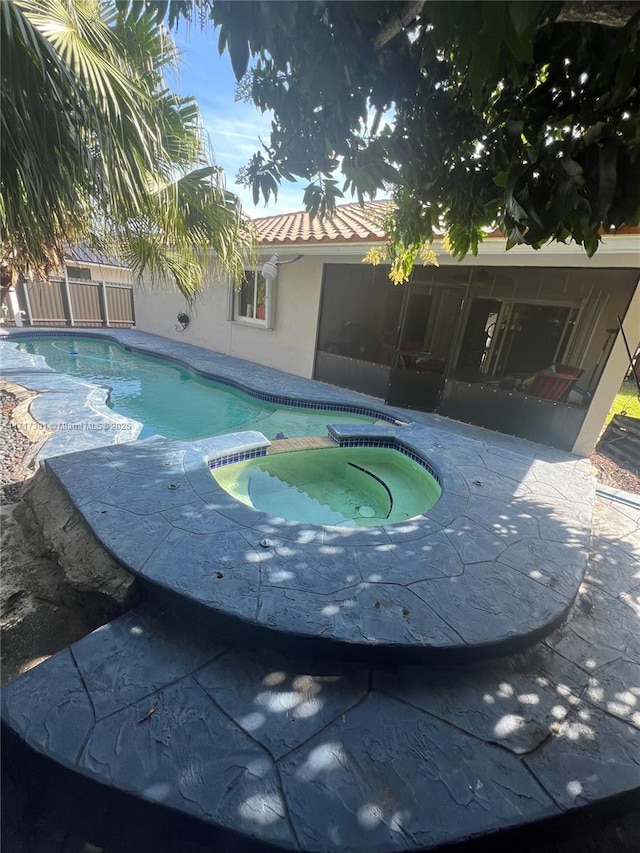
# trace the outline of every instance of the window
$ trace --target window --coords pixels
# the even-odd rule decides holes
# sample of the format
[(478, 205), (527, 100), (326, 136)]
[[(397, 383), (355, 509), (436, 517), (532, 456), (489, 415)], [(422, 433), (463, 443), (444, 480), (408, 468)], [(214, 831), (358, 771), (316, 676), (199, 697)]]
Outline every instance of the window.
[(259, 270), (246, 270), (241, 286), (232, 292), (232, 303), (231, 320), (267, 328), (273, 328), (273, 281), (266, 280)]
[(75, 280), (92, 281), (91, 270), (87, 268), (76, 266), (71, 266), (67, 265), (67, 275), (69, 279)]

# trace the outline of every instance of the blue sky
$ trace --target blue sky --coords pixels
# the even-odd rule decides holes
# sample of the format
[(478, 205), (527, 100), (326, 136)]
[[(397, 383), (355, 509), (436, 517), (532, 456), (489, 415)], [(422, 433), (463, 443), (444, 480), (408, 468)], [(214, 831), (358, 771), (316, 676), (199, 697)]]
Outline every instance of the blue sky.
[(217, 46), (217, 33), (210, 29), (204, 32), (195, 24), (186, 29), (183, 24), (174, 36), (181, 52), (182, 58), (177, 80), (170, 83), (183, 95), (193, 95), (197, 98), (213, 152), (215, 162), (225, 170), (227, 188), (239, 195), (246, 213), (251, 217), (263, 216), (300, 210), (304, 207), (302, 199), (305, 182), (294, 184), (285, 181), (281, 185), (276, 203), (272, 199), (266, 208), (262, 200), (255, 206), (249, 189), (237, 186), (234, 179), (239, 167), (246, 165), (252, 154), (260, 149), (260, 136), (268, 143), (271, 120), (270, 114), (263, 114), (252, 104), (234, 102), (235, 79), (227, 53), (219, 56)]

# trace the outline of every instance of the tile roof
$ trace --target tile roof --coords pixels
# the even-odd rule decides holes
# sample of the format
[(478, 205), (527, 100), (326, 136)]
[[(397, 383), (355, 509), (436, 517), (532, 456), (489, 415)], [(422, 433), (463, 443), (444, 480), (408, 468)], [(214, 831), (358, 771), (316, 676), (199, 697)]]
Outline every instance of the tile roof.
[(367, 202), (363, 208), (356, 202), (338, 206), (333, 217), (322, 220), (317, 218), (313, 219), (305, 211), (258, 218), (254, 219), (253, 223), (257, 231), (259, 245), (267, 244), (276, 246), (326, 243), (330, 244), (345, 243), (378, 242), (385, 237), (382, 221), (389, 207), (390, 201), (382, 201)]
[[(337, 206), (333, 218), (313, 219), (305, 211), (261, 217), (251, 220), (257, 231), (259, 245), (272, 247), (302, 245), (379, 242), (385, 240), (385, 234), (382, 224), (383, 218), (393, 203), (387, 200), (365, 202), (364, 208), (357, 202)], [(640, 228), (632, 226), (622, 226), (614, 231), (600, 233), (613, 235), (631, 235), (640, 234)], [(505, 239), (499, 230), (485, 234), (486, 238)]]

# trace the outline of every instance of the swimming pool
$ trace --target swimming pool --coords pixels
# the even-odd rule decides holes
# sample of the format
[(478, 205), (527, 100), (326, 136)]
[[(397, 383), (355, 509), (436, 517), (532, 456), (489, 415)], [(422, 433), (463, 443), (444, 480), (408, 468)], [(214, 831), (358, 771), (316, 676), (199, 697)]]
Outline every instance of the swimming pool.
[(336, 448), (278, 453), (214, 468), (211, 473), (220, 486), (235, 499), (251, 507), (289, 520), (306, 523), (353, 527), (368, 527), (398, 523), (425, 513), (436, 503), (441, 493), (440, 485), (424, 467), (395, 449), (366, 447)]
[(109, 405), (114, 411), (145, 424), (139, 438), (158, 434), (181, 441), (248, 429), (259, 430), (269, 439), (326, 435), (326, 423), (376, 423), (376, 417), (326, 409), (308, 409), (280, 405), (261, 400), (241, 391), (195, 374), (166, 360), (129, 351), (114, 342), (80, 337), (49, 337), (40, 336), (17, 341), (19, 350), (42, 356), (52, 369), (110, 389)]

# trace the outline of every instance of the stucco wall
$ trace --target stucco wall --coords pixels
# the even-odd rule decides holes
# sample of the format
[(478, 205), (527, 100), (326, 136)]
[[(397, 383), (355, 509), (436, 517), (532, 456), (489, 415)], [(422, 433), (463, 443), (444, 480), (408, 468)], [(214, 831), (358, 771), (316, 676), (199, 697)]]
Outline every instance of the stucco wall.
[[(195, 305), (190, 307), (182, 295), (168, 286), (152, 285), (145, 283), (135, 283), (134, 290), (137, 328), (175, 340), (180, 340), (221, 352), (228, 352), (229, 326), (227, 322), (227, 290), (223, 283), (215, 282), (208, 285), (199, 297)], [(181, 333), (177, 318), (177, 313), (187, 313), (191, 321), (187, 329)]]
[[(285, 263), (289, 259), (284, 256), (275, 285), (275, 308), (273, 330), (229, 321), (229, 286), (223, 281), (210, 281), (193, 306), (189, 307), (181, 295), (167, 288), (137, 285), (135, 289), (136, 321), (137, 328), (169, 338), (187, 342), (306, 377), (312, 377), (323, 262), (321, 258), (303, 258), (290, 264)], [(184, 332), (176, 331), (178, 312), (186, 312), (192, 321)]]
[[(71, 265), (76, 267), (87, 268), (91, 270), (91, 278), (93, 282), (102, 281), (123, 284), (130, 284), (132, 281), (132, 275), (131, 271), (125, 268), (112, 266), (86, 263), (76, 263)], [(73, 279), (73, 275), (70, 271), (69, 278)]]

